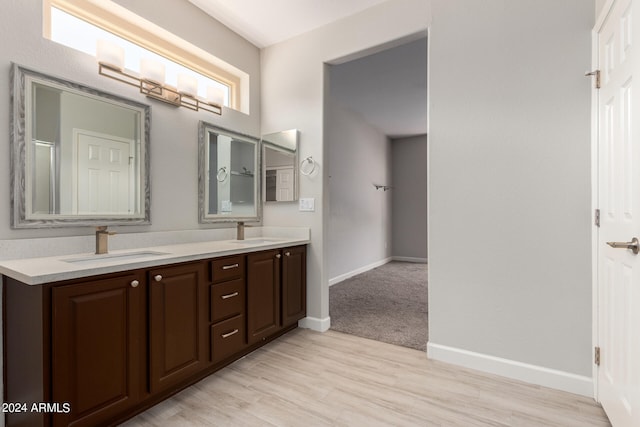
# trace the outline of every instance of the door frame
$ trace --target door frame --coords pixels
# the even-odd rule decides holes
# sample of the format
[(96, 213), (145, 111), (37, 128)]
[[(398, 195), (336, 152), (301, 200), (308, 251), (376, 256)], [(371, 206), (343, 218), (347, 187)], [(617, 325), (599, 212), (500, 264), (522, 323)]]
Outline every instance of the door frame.
[[(598, 272), (599, 264), (598, 253), (599, 227), (595, 222), (595, 213), (599, 206), (599, 190), (598, 186), (599, 176), (599, 121), (598, 117), (599, 105), (599, 93), (594, 81), (592, 85), (591, 107), (591, 199), (592, 231), (591, 235), (592, 251), (592, 333), (592, 357), (595, 357), (595, 348), (599, 346), (599, 291)], [(591, 70), (599, 70), (600, 66), (598, 58), (599, 46), (598, 35), (616, 0), (607, 0), (596, 19), (592, 32), (592, 51)], [(599, 403), (599, 390), (598, 377), (599, 367), (592, 358), (593, 397)]]

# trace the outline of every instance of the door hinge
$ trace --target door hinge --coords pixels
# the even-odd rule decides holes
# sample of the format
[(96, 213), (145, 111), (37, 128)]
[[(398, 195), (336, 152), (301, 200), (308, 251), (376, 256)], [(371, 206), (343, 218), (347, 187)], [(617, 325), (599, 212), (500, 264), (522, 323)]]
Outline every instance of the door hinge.
[(598, 367), (600, 364), (600, 347), (596, 346), (594, 349), (594, 362)]
[(595, 76), (595, 87), (596, 89), (600, 89), (601, 87), (601, 74), (600, 70), (594, 70), (594, 71), (586, 73), (585, 76)]
[(595, 209), (594, 216), (594, 222), (595, 226), (600, 227), (600, 209)]

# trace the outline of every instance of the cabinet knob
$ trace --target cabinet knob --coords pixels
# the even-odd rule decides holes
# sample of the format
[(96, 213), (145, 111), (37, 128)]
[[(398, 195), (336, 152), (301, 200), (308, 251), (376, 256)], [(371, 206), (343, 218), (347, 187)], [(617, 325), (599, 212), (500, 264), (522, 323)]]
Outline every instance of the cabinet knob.
[(139, 286), (139, 282), (138, 280), (134, 280), (130, 283), (131, 287), (135, 288)]
[(154, 277), (154, 278), (156, 282), (160, 282), (162, 279), (163, 278), (161, 274), (160, 276), (159, 274)]
[(275, 257), (279, 259), (280, 257), (281, 259), (281, 254), (277, 253), (279, 254), (276, 254)]
[(285, 252), (286, 257), (287, 256), (291, 256), (291, 252)]

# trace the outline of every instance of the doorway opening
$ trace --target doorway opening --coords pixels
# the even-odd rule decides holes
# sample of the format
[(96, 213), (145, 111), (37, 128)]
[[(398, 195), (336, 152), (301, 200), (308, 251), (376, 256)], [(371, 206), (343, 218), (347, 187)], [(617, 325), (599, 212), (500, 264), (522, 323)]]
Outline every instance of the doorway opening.
[(333, 329), (399, 345), (425, 350), (428, 334), (427, 309), (427, 40), (424, 33), (387, 48), (381, 47), (375, 53), (355, 59), (335, 62), (327, 67), (326, 75), (325, 130), (329, 174), (328, 197), (329, 204), (328, 233), (329, 309)]

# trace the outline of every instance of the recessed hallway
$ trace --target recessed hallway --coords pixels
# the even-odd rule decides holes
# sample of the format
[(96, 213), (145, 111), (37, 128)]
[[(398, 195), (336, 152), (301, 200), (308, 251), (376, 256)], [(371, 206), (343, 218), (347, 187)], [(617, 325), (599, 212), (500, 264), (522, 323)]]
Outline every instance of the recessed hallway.
[(393, 261), (389, 263), (347, 279), (330, 287), (330, 307), (331, 329), (337, 331), (419, 350), (426, 352), (428, 337), (427, 274), (428, 264)]

